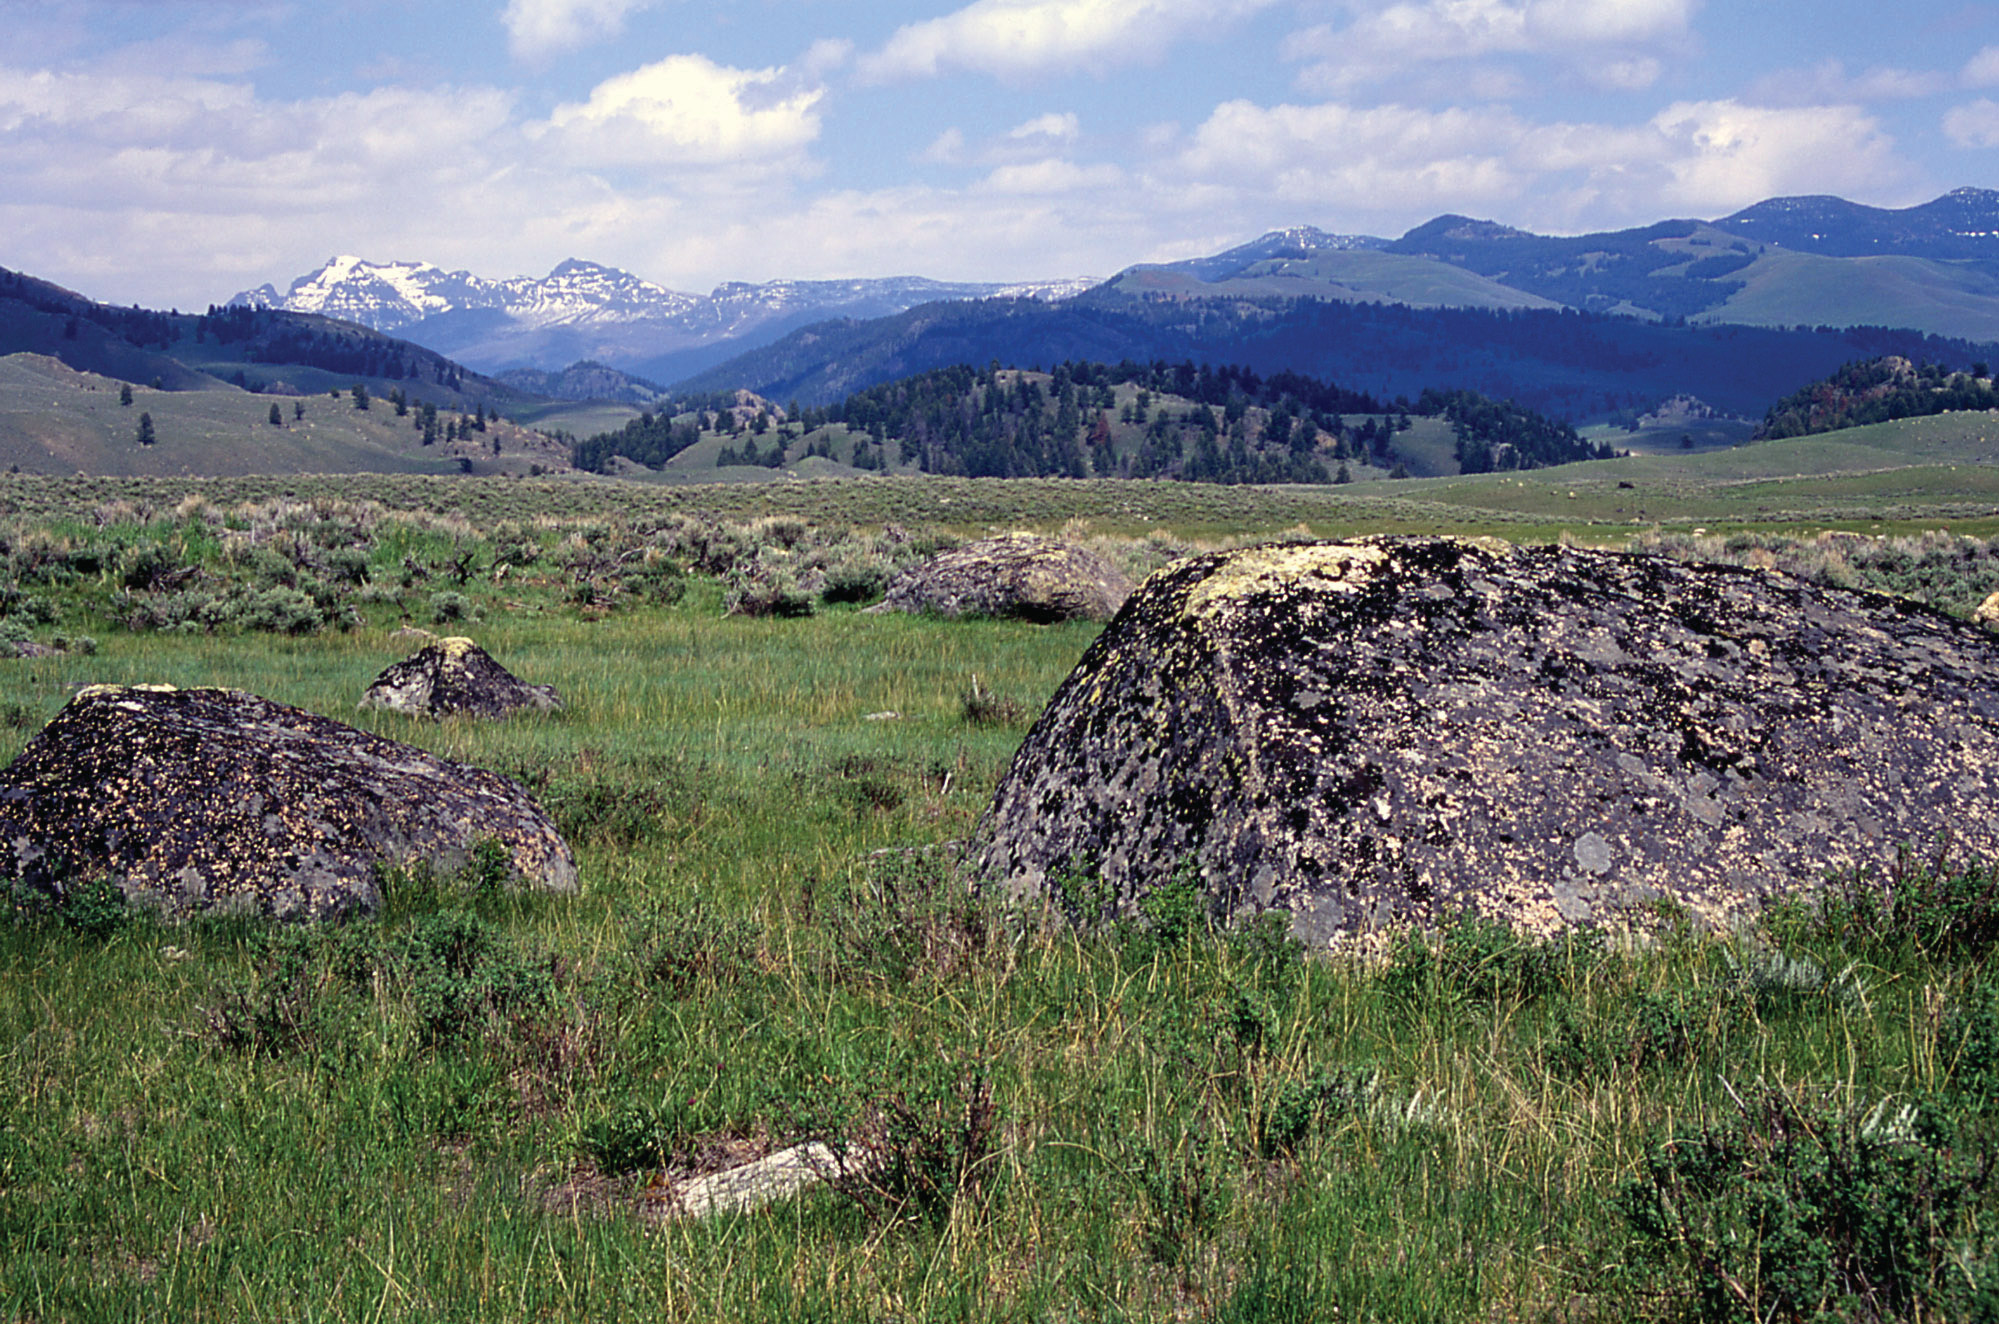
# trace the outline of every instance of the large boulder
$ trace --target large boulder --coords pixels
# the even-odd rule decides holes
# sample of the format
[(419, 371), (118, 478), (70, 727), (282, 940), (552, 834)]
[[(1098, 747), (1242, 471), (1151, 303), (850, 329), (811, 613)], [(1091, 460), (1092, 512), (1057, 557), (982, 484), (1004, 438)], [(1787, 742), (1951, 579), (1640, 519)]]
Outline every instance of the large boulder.
[(313, 920), (373, 909), (380, 903), (376, 868), (424, 862), (445, 873), (463, 866), (477, 841), (501, 842), (526, 885), (565, 892), (577, 886), (574, 859), (556, 828), (521, 787), (505, 778), (290, 707), (234, 690), (98, 685), (81, 691), (0, 774), (0, 870), (54, 894), (75, 879), (109, 874), (131, 899), (179, 916), (215, 908)]
[(1100, 557), (1080, 547), (1029, 534), (1011, 534), (969, 543), (900, 572), (889, 584), (883, 602), (870, 610), (936, 614), (949, 617), (972, 615), (1049, 622), (1076, 619), (1109, 620), (1132, 592), (1130, 579)]
[(1540, 930), (1609, 919), (1664, 899), (1721, 924), (1770, 893), (1891, 860), (1902, 846), (1999, 853), (1999, 639), (1969, 623), (1884, 595), (1818, 588), (1783, 575), (1627, 554), (1429, 538), (1382, 538), (1203, 555), (1155, 573), (1090, 648), (1027, 737), (981, 823), (973, 848), (977, 868), (1018, 896), (1060, 891), (1126, 903), (1185, 866), (1197, 869), (1219, 914), (1285, 909), (1298, 936), (1317, 944), (1398, 921), (1430, 922), (1465, 908)]
[(360, 707), (377, 707), (430, 717), (465, 716), (496, 719), (523, 710), (553, 710), (562, 706), (553, 686), (529, 684), (515, 677), (468, 637), (434, 639), (411, 656), (384, 669), (359, 700)]

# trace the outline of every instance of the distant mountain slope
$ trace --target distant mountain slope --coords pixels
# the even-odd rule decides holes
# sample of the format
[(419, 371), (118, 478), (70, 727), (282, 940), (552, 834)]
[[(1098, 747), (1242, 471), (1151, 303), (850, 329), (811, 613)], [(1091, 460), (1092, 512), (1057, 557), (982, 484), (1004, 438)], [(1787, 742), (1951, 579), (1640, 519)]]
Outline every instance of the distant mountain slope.
[[(499, 468), (528, 469), (528, 455), (545, 468), (566, 467), (566, 454), (537, 434), (493, 422), (473, 442), (424, 445), (408, 419), (378, 398), (368, 410), (356, 409), (352, 400), (323, 394), (279, 400), (224, 386), (198, 391), (163, 391), (142, 384), (131, 388), (132, 404), (121, 404), (122, 380), (91, 372), (80, 372), (49, 356), (19, 353), (0, 357), (0, 467), (35, 473), (114, 475), (212, 475), (328, 473), (460, 473), (470, 464), (489, 472)], [(496, 462), (491, 453), (491, 440), (502, 438), (510, 460)], [(152, 423), (152, 444), (140, 442), (141, 418)]]
[(1418, 307), (1522, 308), (1559, 309), (1559, 302), (1512, 288), (1496, 280), (1427, 255), (1407, 255), (1358, 248), (1323, 252), (1304, 257), (1272, 257), (1234, 268), (1227, 274), (1210, 279), (1198, 277), (1184, 265), (1134, 267), (1120, 274), (1105, 288), (1134, 297), (1195, 298), (1313, 298), (1349, 302), (1386, 302)]
[(1425, 308), (1322, 300), (1137, 298), (1105, 289), (1056, 305), (1024, 301), (935, 304), (879, 320), (816, 325), (677, 385), (684, 392), (747, 388), (767, 397), (822, 405), (875, 385), (954, 364), (1030, 367), (1068, 361), (1242, 364), (1262, 373), (1294, 371), (1389, 400), (1431, 388), (1467, 388), (1575, 423), (1631, 416), (1678, 394), (1693, 395), (1725, 413), (1759, 417), (1773, 399), (1858, 358), (1887, 354), (1959, 364), (1999, 354), (1990, 346), (1876, 329), (1811, 331), (1750, 327), (1699, 327), (1564, 311)]
[[(1255, 303), (1397, 304), (1420, 309), (1530, 313), (1566, 309), (1632, 319), (1752, 327), (1890, 327), (1967, 343), (1999, 340), (1999, 192), (1962, 188), (1922, 206), (1892, 211), (1828, 198), (1774, 198), (1715, 222), (1679, 218), (1621, 231), (1549, 237), (1473, 216), (1442, 215), (1393, 240), (1293, 226), (1199, 259), (1131, 267), (1088, 296), (1083, 281), (1008, 287), (907, 279), (722, 284), (707, 296), (678, 293), (600, 264), (567, 260), (544, 279), (495, 281), (423, 264), (336, 259), (279, 295), (268, 285), (237, 300), (333, 314), (394, 332), (476, 368), (556, 370), (585, 359), (649, 381), (698, 389), (790, 383), (817, 400), (937, 365), (946, 344), (957, 344), (975, 365), (1156, 354), (1245, 356), (1231, 339), (1297, 340), (1296, 309), (1258, 331), (1243, 311)], [(1516, 334), (1455, 328), (1446, 335), (1469, 358), (1441, 367), (1473, 377), (1418, 375), (1340, 345), (1286, 348), (1286, 366), (1360, 363), (1414, 389), (1443, 382), (1536, 392), (1540, 408), (1562, 411), (1565, 388), (1589, 417), (1650, 405), (1682, 389), (1709, 400), (1743, 374), (1719, 363), (1720, 387), (1690, 378), (1692, 350), (1644, 348), (1658, 369), (1589, 367), (1565, 387), (1558, 376), (1571, 368), (1532, 343), (1550, 338), (1537, 323)], [(1186, 305), (1186, 314), (1116, 322), (1120, 302)], [(1815, 375), (1837, 365), (1804, 353), (1778, 369)], [(1438, 355), (1390, 330), (1400, 353), (1430, 365)], [(1042, 318), (1023, 302), (1080, 304), (1074, 316)], [(1586, 340), (1649, 343), (1643, 335), (1589, 331)], [(1760, 414), (1769, 394), (1732, 406)], [(983, 313), (959, 308), (987, 298), (1001, 301)], [(844, 364), (827, 357), (846, 348), (861, 358)], [(850, 329), (886, 317), (881, 333)]]
[(643, 406), (651, 404), (666, 394), (659, 384), (586, 359), (558, 372), (535, 369), (513, 369), (499, 374), (497, 380), (503, 384), (532, 394), (569, 401), (615, 401)]
[(1285, 230), (1207, 260), (1126, 269), (1109, 286), (1126, 294), (1180, 299), (1282, 296), (1472, 308), (1565, 307), (1645, 318), (1766, 326), (1893, 326), (1972, 341), (1999, 338), (1999, 191), (1963, 188), (1925, 205), (1893, 212), (1829, 198), (1773, 199), (1719, 221), (1671, 220), (1633, 229), (1571, 236), (1545, 236), (1464, 215), (1441, 215), (1393, 241)]
[(544, 279), (493, 280), (420, 262), (379, 263), (344, 255), (295, 280), (283, 295), (270, 285), (236, 295), (229, 304), (325, 314), (403, 335), (487, 372), (523, 368), (558, 370), (580, 360), (595, 360), (644, 377), (679, 377), (808, 323), (836, 316), (872, 317), (939, 300), (996, 297), (1063, 298), (1090, 287), (1090, 279), (1020, 284), (953, 283), (911, 278), (723, 284), (706, 296), (677, 292), (608, 266), (571, 259), (560, 264)]
[(1374, 251), (1386, 247), (1388, 241), (1371, 236), (1330, 234), (1311, 226), (1300, 226), (1265, 233), (1257, 239), (1211, 256), (1158, 265), (1143, 269), (1177, 272), (1203, 282), (1215, 282), (1238, 276), (1247, 269), (1262, 263), (1312, 259), (1334, 253)]
[[(321, 316), (241, 307), (191, 314), (109, 306), (28, 275), (0, 269), (0, 462), (39, 472), (244, 474), (314, 472), (514, 472), (567, 468), (567, 443), (500, 419), (502, 414), (551, 426), (575, 409), (478, 375), (429, 349), (356, 325)], [(140, 443), (142, 415), (152, 422), (153, 445)], [(609, 420), (601, 408), (588, 413), (598, 427)]]
[(1713, 223), (1719, 228), (1754, 241), (1834, 257), (1857, 257), (1898, 255), (1950, 261), (1999, 261), (1999, 191), (1966, 187), (1906, 210), (1874, 208), (1825, 195), (1768, 199)]

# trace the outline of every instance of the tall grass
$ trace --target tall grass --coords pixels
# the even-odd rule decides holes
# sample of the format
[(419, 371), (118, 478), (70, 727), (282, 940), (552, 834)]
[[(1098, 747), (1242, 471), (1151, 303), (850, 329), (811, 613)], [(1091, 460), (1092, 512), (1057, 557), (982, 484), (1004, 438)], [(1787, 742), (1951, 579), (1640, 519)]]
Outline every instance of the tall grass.
[[(508, 668), (562, 692), (565, 709), (499, 723), (431, 722), (352, 706), (378, 670), (407, 652), (394, 603), (364, 602), (359, 625), (307, 635), (102, 632), (97, 652), (0, 663), (0, 757), (10, 757), (80, 683), (131, 681), (234, 685), (511, 774), (533, 788), (579, 850), (584, 886), (575, 898), (522, 898), (480, 879), (392, 878), (382, 915), (337, 929), (272, 931), (241, 919), (165, 927), (117, 909), (53, 913), (10, 895), (0, 910), (0, 1319), (1322, 1319), (1765, 1318), (1765, 1307), (1837, 1316), (1849, 1297), (1913, 1319), (1969, 1314), (1991, 1280), (1990, 1196), (1949, 1184), (1991, 1159), (1999, 1083), (1999, 1005), (1983, 944), (1938, 941), (1989, 909), (1990, 873), (1927, 860), (1888, 880), (1852, 880), (1735, 936), (1667, 926), (1649, 946), (1578, 937), (1547, 946), (1469, 919), (1366, 960), (1304, 959), (1278, 926), (1219, 932), (1169, 885), (1135, 918), (1078, 929), (1052, 913), (1010, 913), (967, 891), (953, 864), (1002, 767), (1095, 628), (867, 615), (837, 604), (799, 621), (723, 615), (721, 585), (694, 573), (678, 600), (577, 604), (547, 565), (576, 528), (539, 529), (541, 559), (475, 590), (470, 630)], [(1783, 1127), (1882, 1175), (1864, 1195), (1939, 1254), (1865, 1299), (1841, 1260), (1743, 1234), (1719, 1249), (1703, 1229), (1750, 1228), (1755, 1210), (1816, 1211), (1824, 1184)], [(671, 1217), (673, 1181), (808, 1138), (882, 1156), (866, 1173), (752, 1213), (695, 1221)], [(461, 535), (438, 525), (380, 558), (447, 566)], [(1825, 1246), (1868, 1244), (1851, 1226), (1815, 1213)], [(49, 589), (89, 607), (88, 577)], [(1732, 1157), (1703, 1176), (1683, 1160), (1711, 1152)], [(1927, 1188), (1888, 1180), (1926, 1163)], [(1723, 1278), (1754, 1285), (1744, 1309)]]

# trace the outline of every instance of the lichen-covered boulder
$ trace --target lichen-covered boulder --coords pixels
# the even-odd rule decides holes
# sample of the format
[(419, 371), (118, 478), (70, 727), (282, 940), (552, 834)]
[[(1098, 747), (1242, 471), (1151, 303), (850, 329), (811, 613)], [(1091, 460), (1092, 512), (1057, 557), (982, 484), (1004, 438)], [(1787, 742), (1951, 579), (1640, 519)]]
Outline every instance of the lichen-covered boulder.
[(1968, 852), (1999, 853), (1999, 639), (1968, 623), (1885, 595), (1824, 589), (1782, 575), (1627, 554), (1429, 538), (1259, 548), (1193, 558), (1154, 574), (1086, 653), (1020, 748), (976, 834), (972, 858), (985, 877), (1027, 896), (1080, 877), (1124, 905), (1181, 867), (1196, 867), (1219, 913), (1287, 909), (1295, 934), (1315, 944), (1398, 921), (1430, 922), (1465, 908), (1539, 930), (1605, 920), (1666, 898), (1720, 924), (1768, 894), (1948, 840)]
[(889, 584), (883, 602), (869, 610), (929, 613), (951, 617), (969, 615), (1051, 622), (1076, 619), (1109, 620), (1132, 592), (1130, 579), (1100, 557), (1080, 547), (1029, 534), (1011, 534), (969, 543), (898, 573)]
[(519, 785), (501, 776), (243, 692), (154, 686), (95, 686), (80, 692), (0, 775), (0, 871), (53, 894), (80, 878), (111, 876), (132, 899), (176, 916), (217, 909), (300, 919), (329, 918), (378, 906), (377, 867), (426, 862), (442, 873), (461, 867), (482, 839), (500, 842), (526, 886), (567, 892), (577, 885), (573, 855), (553, 824)]
[(438, 717), (465, 715), (483, 718), (502, 718), (522, 710), (553, 710), (562, 706), (553, 686), (529, 684), (517, 679), (470, 638), (450, 637), (431, 641), (409, 657), (384, 669), (360, 699), (360, 707), (379, 707), (418, 715)]

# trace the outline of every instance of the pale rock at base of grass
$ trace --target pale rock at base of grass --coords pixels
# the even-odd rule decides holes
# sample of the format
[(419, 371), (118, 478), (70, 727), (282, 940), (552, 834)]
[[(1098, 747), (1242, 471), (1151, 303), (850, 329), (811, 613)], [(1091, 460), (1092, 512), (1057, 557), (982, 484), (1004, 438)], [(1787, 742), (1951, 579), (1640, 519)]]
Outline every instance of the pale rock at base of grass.
[(1974, 612), (1972, 619), (1978, 624), (1999, 631), (1999, 591), (1995, 591), (1984, 599)]
[(1722, 925), (1776, 892), (1892, 862), (1904, 847), (1999, 853), (1999, 637), (1901, 598), (1815, 586), (1781, 574), (1629, 554), (1439, 538), (1366, 538), (1344, 543), (1272, 546), (1191, 558), (1156, 573), (1088, 650), (1027, 737), (984, 815), (970, 855), (975, 871), (1016, 898), (1055, 896), (1069, 909), (1121, 910), (1180, 870), (1191, 870), (1220, 917), (1285, 910), (1295, 935), (1316, 946), (1470, 910), (1541, 932), (1641, 915), (1665, 902)]

